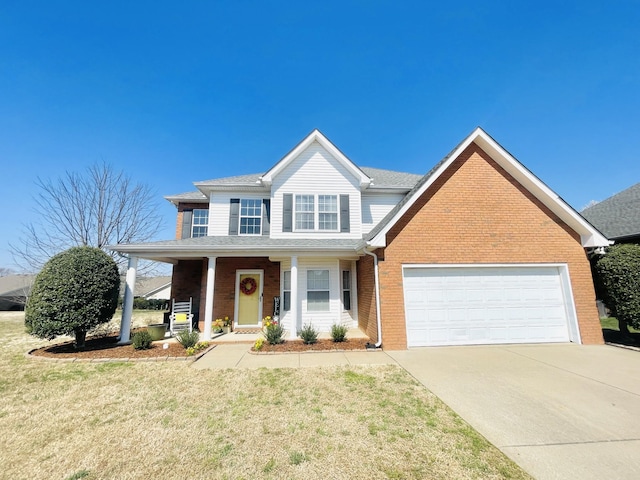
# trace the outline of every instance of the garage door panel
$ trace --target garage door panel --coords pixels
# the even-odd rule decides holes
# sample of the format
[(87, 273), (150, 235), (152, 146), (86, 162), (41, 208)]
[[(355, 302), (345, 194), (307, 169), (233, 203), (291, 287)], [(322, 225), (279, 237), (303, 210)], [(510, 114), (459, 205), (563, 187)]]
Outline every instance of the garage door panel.
[(555, 267), (534, 267), (521, 267), (407, 268), (404, 273), (405, 306), (407, 325), (407, 342), (409, 346), (541, 342), (563, 342), (569, 339), (566, 301), (563, 292), (559, 269)]

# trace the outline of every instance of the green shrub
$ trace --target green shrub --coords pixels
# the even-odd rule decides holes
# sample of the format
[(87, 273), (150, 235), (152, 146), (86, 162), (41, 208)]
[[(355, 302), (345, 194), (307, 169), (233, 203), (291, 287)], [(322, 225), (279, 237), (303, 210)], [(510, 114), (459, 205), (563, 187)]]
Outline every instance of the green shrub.
[(272, 345), (280, 344), (284, 342), (284, 329), (279, 322), (275, 321), (268, 321), (263, 329), (263, 334), (267, 342)]
[(193, 331), (189, 332), (188, 330), (184, 330), (176, 334), (176, 338), (179, 343), (186, 349), (190, 348), (195, 347), (199, 340), (199, 334), (197, 331)]
[(640, 246), (633, 244), (621, 244), (608, 247), (605, 255), (598, 259), (595, 265), (595, 270), (597, 277), (597, 282), (604, 297), (604, 302), (621, 324), (620, 331), (627, 331), (626, 325), (630, 325), (636, 329), (640, 329)]
[(346, 326), (338, 324), (333, 324), (331, 328), (331, 335), (333, 342), (341, 342), (345, 341), (348, 329)]
[(50, 340), (59, 335), (74, 335), (77, 348), (84, 348), (87, 331), (103, 323), (110, 321), (116, 311), (120, 281), (117, 265), (113, 259), (100, 249), (92, 247), (74, 247), (51, 258), (37, 275), (27, 302), (25, 313), (25, 325), (28, 333), (38, 337)]
[(132, 345), (135, 350), (143, 350), (151, 348), (152, 340), (151, 336), (147, 330), (142, 330), (135, 333), (132, 338)]
[(300, 331), (299, 335), (302, 340), (304, 344), (313, 344), (317, 342), (318, 332), (311, 324), (306, 324)]

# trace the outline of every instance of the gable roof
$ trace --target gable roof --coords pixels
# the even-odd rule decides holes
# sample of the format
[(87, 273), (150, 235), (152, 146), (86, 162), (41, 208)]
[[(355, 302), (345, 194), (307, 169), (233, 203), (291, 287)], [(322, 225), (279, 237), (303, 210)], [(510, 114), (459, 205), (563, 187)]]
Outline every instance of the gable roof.
[(27, 296), (35, 279), (35, 275), (27, 274), (17, 274), (13, 275), (9, 275), (0, 277), (0, 296), (6, 297), (21, 296)]
[(583, 216), (611, 239), (622, 239), (635, 236), (640, 236), (640, 182), (615, 195), (587, 208), (582, 211)]
[(348, 158), (330, 141), (317, 129), (315, 129), (260, 178), (263, 184), (270, 185), (275, 177), (288, 165), (313, 143), (317, 142), (326, 150), (353, 175), (358, 179), (361, 189), (367, 188), (371, 182), (370, 178)]
[[(359, 167), (360, 170), (371, 179), (370, 190), (394, 190), (409, 191), (423, 176), (419, 174), (408, 173), (369, 167)], [(259, 182), (263, 174), (259, 173), (250, 174), (214, 179), (193, 183), (199, 188), (205, 189), (216, 188), (226, 189), (233, 188), (244, 189), (252, 187), (262, 188)], [(199, 190), (196, 191), (164, 196), (164, 198), (177, 206), (180, 202), (201, 203), (207, 203), (207, 196)]]
[(386, 234), (417, 200), (449, 167), (471, 143), (475, 143), (509, 174), (571, 228), (580, 235), (582, 247), (595, 247), (606, 246), (611, 243), (595, 228), (561, 198), (510, 154), (483, 130), (479, 126), (423, 177), (414, 187), (365, 238), (367, 245), (374, 248), (386, 246)]

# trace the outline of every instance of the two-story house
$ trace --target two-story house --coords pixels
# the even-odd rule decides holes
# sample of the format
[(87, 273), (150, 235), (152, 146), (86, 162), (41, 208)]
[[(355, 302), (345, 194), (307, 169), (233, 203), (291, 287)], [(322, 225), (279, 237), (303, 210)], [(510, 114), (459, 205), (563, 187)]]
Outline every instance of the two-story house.
[(357, 166), (316, 129), (269, 169), (261, 173), (195, 182), (197, 191), (165, 197), (177, 207), (177, 228), (175, 240), (112, 247), (130, 256), (129, 284), (133, 285), (137, 257), (173, 263), (172, 297), (179, 300), (193, 298), (199, 329), (210, 338), (212, 319), (227, 315), (232, 318), (236, 329), (260, 326), (263, 316), (277, 314), (292, 339), (305, 323), (327, 332), (335, 322), (361, 328), (378, 346), (396, 350), (411, 346), (538, 342), (602, 343), (602, 339), (587, 251), (608, 245), (607, 239), (479, 127), (424, 176)]

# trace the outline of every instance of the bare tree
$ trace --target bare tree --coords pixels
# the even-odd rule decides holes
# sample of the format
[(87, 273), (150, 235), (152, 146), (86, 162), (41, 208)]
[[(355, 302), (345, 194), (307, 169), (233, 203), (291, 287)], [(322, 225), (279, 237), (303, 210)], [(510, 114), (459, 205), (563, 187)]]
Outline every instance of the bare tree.
[(100, 248), (113, 257), (121, 269), (125, 266), (126, 258), (105, 248), (109, 245), (124, 243), (136, 243), (150, 240), (157, 232), (160, 226), (160, 217), (157, 213), (158, 205), (153, 192), (144, 184), (135, 184), (123, 171), (117, 172), (108, 164), (97, 164), (88, 168), (85, 173), (68, 172), (56, 180), (38, 178), (36, 182), (40, 192), (35, 198), (39, 220), (35, 223), (26, 223), (18, 244), (9, 244), (15, 262), (31, 271), (38, 271), (50, 257), (73, 246), (91, 246)]
[(13, 269), (5, 267), (0, 267), (0, 277), (2, 277), (12, 275), (15, 273)]

